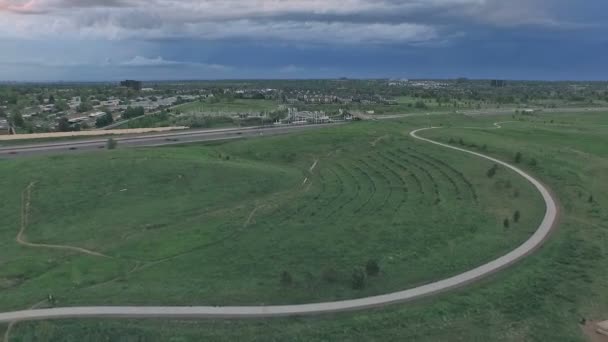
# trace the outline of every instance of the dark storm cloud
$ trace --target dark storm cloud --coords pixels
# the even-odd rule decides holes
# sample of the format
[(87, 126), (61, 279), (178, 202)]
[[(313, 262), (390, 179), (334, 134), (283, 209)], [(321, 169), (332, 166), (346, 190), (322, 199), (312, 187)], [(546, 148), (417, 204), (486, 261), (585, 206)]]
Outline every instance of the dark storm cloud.
[[(501, 75), (526, 76), (567, 75), (569, 69), (588, 72), (594, 67), (605, 70), (599, 56), (608, 49), (605, 15), (608, 5), (604, 0), (588, 0), (576, 2), (569, 0), (246, 0), (73, 0), (0, 0), (0, 61), (13, 67), (30, 55), (55, 53), (58, 57), (53, 67), (81, 65), (102, 65), (105, 59), (120, 61), (114, 67), (118, 72), (130, 69), (135, 76), (143, 66), (148, 72), (156, 69), (213, 70), (215, 75), (272, 75), (278, 73), (291, 76), (327, 74), (353, 76), (424, 76), (468, 76)], [(111, 49), (94, 49), (102, 42), (114, 42)], [(218, 65), (229, 65), (235, 68), (212, 68)], [(40, 41), (53, 43), (41, 47)]]

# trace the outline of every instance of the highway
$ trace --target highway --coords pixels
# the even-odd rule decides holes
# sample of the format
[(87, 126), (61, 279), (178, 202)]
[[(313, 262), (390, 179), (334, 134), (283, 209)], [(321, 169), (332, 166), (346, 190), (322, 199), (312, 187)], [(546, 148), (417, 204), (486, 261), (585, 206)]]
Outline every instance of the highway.
[[(222, 319), (261, 318), (314, 315), (381, 307), (397, 303), (403, 303), (456, 289), (480, 280), (516, 263), (540, 248), (544, 242), (556, 227), (559, 214), (557, 202), (548, 188), (530, 174), (508, 163), (483, 154), (420, 137), (419, 132), (436, 128), (424, 128), (409, 132), (412, 138), (452, 150), (456, 153), (464, 153), (493, 162), (513, 171), (523, 177), (537, 189), (542, 196), (546, 206), (545, 214), (538, 228), (532, 236), (520, 246), (501, 257), (461, 274), (445, 279), (402, 291), (381, 295), (356, 299), (330, 302), (295, 305), (263, 306), (226, 306), (222, 307), (206, 306), (170, 307), (140, 306), (118, 306), (72, 307), (37, 309), (0, 313), (0, 323), (18, 321), (75, 318), (154, 318), (177, 319)], [(146, 144), (162, 143), (162, 140), (146, 141)], [(218, 135), (232, 133), (223, 132)]]
[[(199, 142), (225, 140), (263, 136), (279, 135), (332, 126), (340, 123), (304, 125), (293, 125), (261, 127), (232, 128), (208, 130), (197, 130), (177, 131), (173, 133), (147, 134), (132, 136), (115, 136), (111, 137), (117, 142), (117, 148), (136, 147), (148, 147)], [(27, 144), (17, 144), (0, 147), (0, 158), (12, 158), (38, 155), (75, 153), (105, 149), (109, 136), (82, 139), (70, 141), (46, 142)]]

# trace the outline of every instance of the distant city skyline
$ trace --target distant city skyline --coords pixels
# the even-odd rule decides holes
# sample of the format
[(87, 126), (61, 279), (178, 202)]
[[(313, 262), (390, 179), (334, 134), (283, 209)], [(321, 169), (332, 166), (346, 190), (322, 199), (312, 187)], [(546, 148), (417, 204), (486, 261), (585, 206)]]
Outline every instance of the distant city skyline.
[(121, 79), (160, 80), (340, 78), (411, 78), (440, 79), (464, 77), (475, 79), (552, 80), (608, 80), (605, 57), (608, 53), (607, 2), (600, 0), (589, 0), (574, 3), (568, 0), (348, 0), (259, 0), (206, 0), (195, 2), (180, 0), (95, 0), (74, 2), (66, 0), (0, 0), (0, 81), (116, 81)]

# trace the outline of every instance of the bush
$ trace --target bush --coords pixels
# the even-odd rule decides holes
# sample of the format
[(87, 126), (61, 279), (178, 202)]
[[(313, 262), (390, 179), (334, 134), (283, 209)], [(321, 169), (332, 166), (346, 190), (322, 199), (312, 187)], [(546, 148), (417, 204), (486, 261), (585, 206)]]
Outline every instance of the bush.
[(116, 148), (117, 146), (117, 141), (112, 138), (109, 138), (107, 141), (106, 145), (107, 149), (112, 150)]
[(414, 107), (420, 109), (424, 109), (428, 108), (426, 104), (422, 101), (416, 101), (414, 105)]
[(288, 271), (283, 271), (280, 276), (280, 281), (283, 286), (288, 286), (292, 284), (293, 283), (293, 279), (291, 275)]
[(498, 165), (496, 164), (494, 164), (492, 168), (491, 168), (487, 171), (487, 175), (490, 179), (491, 178), (495, 176), (498, 169)]
[(113, 117), (111, 113), (107, 113), (102, 116), (97, 118), (95, 124), (96, 127), (99, 128), (107, 126), (113, 123)]
[(354, 268), (352, 273), (351, 284), (353, 289), (358, 290), (362, 289), (365, 287), (366, 275), (365, 271), (362, 268), (358, 267)]
[(145, 115), (145, 111), (143, 107), (127, 107), (127, 108), (123, 114), (122, 113), (122, 118), (125, 119), (129, 119)]
[(378, 275), (380, 271), (380, 267), (377, 261), (373, 259), (369, 259), (371, 260), (368, 260), (365, 267), (367, 275), (371, 276), (375, 276)]
[(537, 166), (537, 160), (533, 158), (533, 159), (530, 160), (529, 165), (535, 167), (533, 166)]
[(508, 218), (506, 218), (503, 222), (504, 229), (505, 228), (509, 228), (510, 226), (510, 222)]
[(590, 194), (588, 201), (589, 203), (593, 203), (594, 201), (594, 197), (591, 195)]
[(519, 210), (515, 211), (515, 212), (513, 216), (513, 221), (516, 223), (518, 223), (520, 219), (521, 215)]
[(330, 268), (326, 268), (322, 273), (322, 279), (327, 282), (330, 283), (335, 283), (338, 279), (337, 271), (332, 267), (328, 267)]
[(517, 152), (514, 159), (516, 161), (514, 162), (518, 164), (520, 163), (522, 159), (522, 155), (521, 152)]

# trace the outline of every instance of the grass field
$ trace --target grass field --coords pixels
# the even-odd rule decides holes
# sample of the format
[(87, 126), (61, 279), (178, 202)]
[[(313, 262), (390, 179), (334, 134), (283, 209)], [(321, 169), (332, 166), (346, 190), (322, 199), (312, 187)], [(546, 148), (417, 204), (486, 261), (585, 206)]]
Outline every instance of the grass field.
[(188, 103), (175, 107), (174, 111), (185, 113), (200, 113), (218, 115), (232, 115), (240, 113), (254, 113), (272, 111), (278, 109), (278, 105), (276, 101), (270, 100), (237, 99), (234, 99), (229, 101), (223, 100), (219, 102), (199, 101)]
[[(607, 263), (608, 216), (601, 204), (607, 202), (608, 116), (597, 114), (572, 115), (554, 114), (503, 124), (503, 129), (461, 129), (456, 127), (493, 127), (492, 122), (514, 120), (510, 117), (473, 118), (457, 116), (433, 116), (392, 123), (364, 123), (285, 137), (155, 150), (120, 151), (60, 159), (62, 163), (51, 163), (49, 158), (0, 162), (3, 179), (2, 234), (1, 310), (28, 307), (53, 292), (60, 305), (87, 304), (186, 304), (289, 303), (355, 297), (401, 289), (462, 271), (507, 251), (528, 237), (539, 221), (543, 209), (538, 195), (522, 180), (501, 169), (490, 179), (486, 174), (491, 164), (409, 139), (405, 134), (414, 128), (443, 124), (446, 128), (423, 133), (430, 138), (466, 145), (510, 161), (520, 151), (522, 168), (530, 169), (556, 191), (564, 210), (560, 229), (541, 251), (515, 267), (467, 289), (418, 302), (379, 310), (315, 318), (256, 321), (157, 322), (153, 321), (65, 321), (18, 324), (11, 335), (16, 340), (184, 340), (363, 340), (445, 340), (548, 341), (581, 341), (579, 318), (604, 319), (608, 316)], [(112, 255), (108, 260), (68, 253), (20, 247), (13, 241), (19, 226), (22, 190), (34, 180), (27, 237), (30, 241), (74, 245)], [(372, 258), (380, 261), (381, 275), (369, 278), (363, 291), (350, 288), (350, 270)], [(522, 220), (505, 230), (502, 221), (520, 209)], [(288, 271), (294, 279), (288, 286), (279, 282), (281, 271)]]

